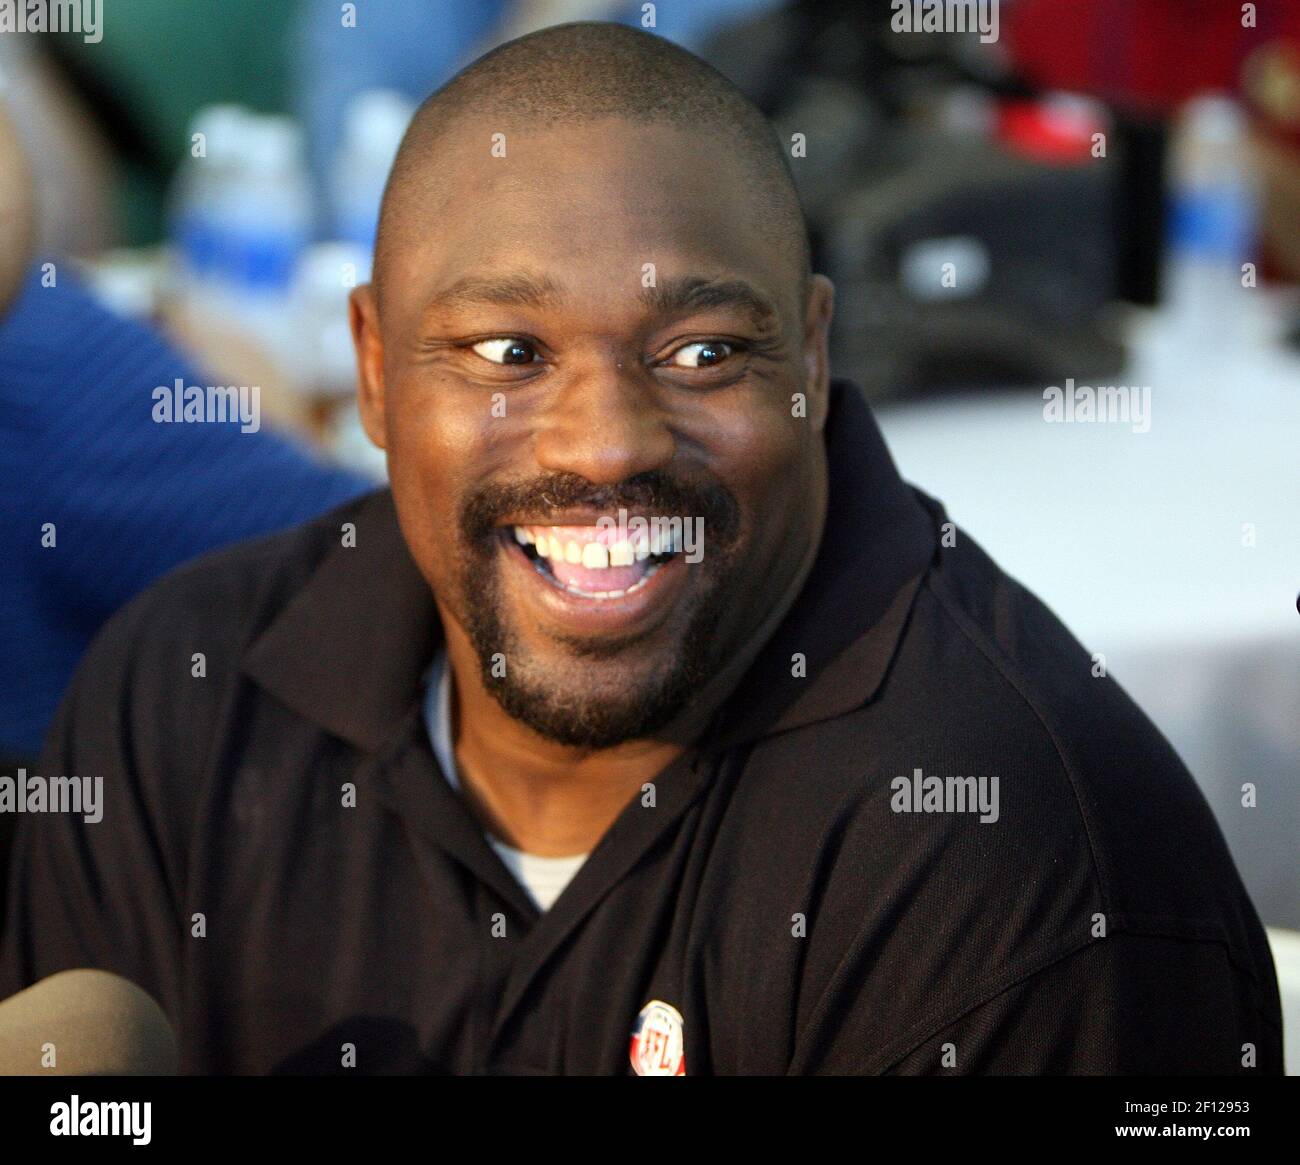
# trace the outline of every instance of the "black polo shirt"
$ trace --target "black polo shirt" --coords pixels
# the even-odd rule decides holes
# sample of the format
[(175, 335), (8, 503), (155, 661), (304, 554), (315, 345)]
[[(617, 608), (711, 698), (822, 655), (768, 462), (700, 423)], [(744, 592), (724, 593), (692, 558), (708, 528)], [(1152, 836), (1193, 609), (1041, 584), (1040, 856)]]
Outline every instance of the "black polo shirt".
[(109, 623), (84, 661), (50, 736), (42, 774), (103, 777), (105, 810), (98, 825), (72, 815), (27, 815), (21, 820), (0, 960), (0, 996), (68, 966), (106, 967), (152, 991), (175, 1023), (187, 1072), (682, 1073), (1279, 1073), (1280, 1005), (1265, 936), (1204, 800), (1166, 741), (1035, 596), (1001, 572), (937, 502), (900, 480), (861, 394), (837, 381), (828, 426), (831, 504), (822, 548), (801, 597), (702, 738), (628, 804), (550, 911), (540, 916), (437, 767), (421, 718), (421, 681), (441, 637), (434, 604), (401, 539), (390, 494), (379, 491), (296, 530), (206, 557), (157, 584)]

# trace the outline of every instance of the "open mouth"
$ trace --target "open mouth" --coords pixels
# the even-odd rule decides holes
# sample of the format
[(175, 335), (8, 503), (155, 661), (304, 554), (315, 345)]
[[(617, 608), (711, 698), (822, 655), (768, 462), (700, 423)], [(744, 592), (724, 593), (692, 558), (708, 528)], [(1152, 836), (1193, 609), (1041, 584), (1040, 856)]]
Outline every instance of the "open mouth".
[(654, 530), (640, 537), (620, 538), (618, 529), (593, 526), (515, 526), (503, 527), (502, 536), (507, 543), (514, 541), (538, 574), (553, 586), (586, 600), (609, 601), (621, 599), (645, 587), (653, 576), (682, 552), (680, 533)]

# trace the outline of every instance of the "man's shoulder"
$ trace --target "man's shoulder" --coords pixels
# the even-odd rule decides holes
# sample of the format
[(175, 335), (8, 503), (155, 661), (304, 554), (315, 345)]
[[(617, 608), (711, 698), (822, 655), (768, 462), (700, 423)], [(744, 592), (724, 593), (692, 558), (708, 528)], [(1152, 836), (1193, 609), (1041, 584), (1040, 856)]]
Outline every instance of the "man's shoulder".
[(932, 651), (941, 643), (947, 653), (938, 667), (950, 679), (949, 690), (960, 687), (972, 695), (969, 707), (955, 722), (1003, 729), (989, 736), (990, 749), (1009, 767), (1026, 760), (1025, 750), (1050, 749), (1095, 843), (1105, 836), (1107, 823), (1121, 818), (1126, 832), (1161, 821), (1165, 830), (1206, 828), (1218, 835), (1198, 786), (1171, 745), (1110, 672), (1103, 657), (1087, 650), (1038, 596), (1004, 572), (968, 535), (960, 534), (960, 547), (944, 551), (925, 581), (918, 632)]
[(240, 625), (273, 615), (300, 589), (330, 551), (344, 543), (364, 515), (387, 496), (387, 490), (377, 490), (356, 497), (319, 516), (288, 529), (244, 541), (202, 555), (176, 567), (139, 594), (120, 614), (162, 628), (187, 615), (199, 614), (208, 626), (218, 628)]
[(908, 666), (930, 672), (921, 689), (931, 697), (936, 730), (954, 756), (972, 757), (972, 766), (1000, 776), (1001, 804), (1030, 863), (1048, 862), (1058, 871), (1070, 865), (1084, 866), (1105, 925), (1139, 933), (1222, 941), (1242, 951), (1258, 939), (1258, 922), (1218, 825), (1198, 785), (1170, 743), (1108, 671), (1103, 660), (1084, 647), (1037, 595), (1009, 576), (965, 532), (958, 532), (956, 546), (943, 548), (918, 597)]
[(1036, 895), (1045, 915), (1068, 906), (1071, 929), (1093, 926), (1093, 915), (1105, 915), (1105, 926), (1244, 944), (1258, 925), (1217, 823), (1195, 781), (1161, 732), (1040, 599), (1001, 570), (967, 535), (959, 531), (956, 546), (943, 548), (925, 575), (881, 689), (870, 702), (841, 716), (766, 741), (761, 752), (763, 778), (749, 786), (767, 814), (800, 815), (812, 830), (834, 831), (848, 865), (871, 870), (879, 882), (927, 871), (942, 883), (979, 885), (984, 902), (1013, 913)]
[(206, 553), (171, 570), (132, 599), (103, 626), (84, 659), (79, 673), (130, 672), (136, 681), (171, 674), (178, 662), (177, 651), (189, 647), (189, 655), (203, 655), (202, 669), (213, 677), (226, 666), (233, 667), (241, 654), (297, 594), (331, 550), (343, 544), (367, 513), (386, 502), (388, 490), (368, 492), (298, 526)]
[[(1191, 950), (1220, 952), (1265, 1014), (1273, 1014), (1276, 996), (1263, 932), (1205, 799), (1169, 743), (1115, 681), (1093, 666), (1092, 656), (1037, 597), (1007, 575), (961, 531), (957, 546), (943, 549), (923, 578), (883, 685), (872, 700), (848, 713), (765, 741), (744, 819), (784, 822), (781, 855), (770, 862), (779, 885), (803, 880), (816, 890), (817, 925), (837, 939), (819, 954), (818, 974), (849, 976), (863, 993), (873, 991), (869, 966), (909, 967), (920, 979), (935, 975), (954, 987), (953, 1004), (972, 1007), (1105, 937), (1123, 934), (1166, 959)], [(899, 991), (894, 978), (881, 992)]]

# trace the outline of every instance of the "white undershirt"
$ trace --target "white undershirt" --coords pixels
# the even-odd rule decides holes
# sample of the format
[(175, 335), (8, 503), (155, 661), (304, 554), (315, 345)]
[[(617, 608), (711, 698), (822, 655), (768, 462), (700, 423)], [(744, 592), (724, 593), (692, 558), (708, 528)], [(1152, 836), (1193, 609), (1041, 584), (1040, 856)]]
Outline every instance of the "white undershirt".
[[(546, 857), (525, 853), (485, 833), (486, 839), (515, 878), (542, 912), (548, 910), (584, 863), (589, 854), (560, 857)], [(451, 679), (444, 652), (440, 649), (430, 669), (424, 705), (424, 718), (434, 754), (453, 789), (460, 789), (451, 732)]]

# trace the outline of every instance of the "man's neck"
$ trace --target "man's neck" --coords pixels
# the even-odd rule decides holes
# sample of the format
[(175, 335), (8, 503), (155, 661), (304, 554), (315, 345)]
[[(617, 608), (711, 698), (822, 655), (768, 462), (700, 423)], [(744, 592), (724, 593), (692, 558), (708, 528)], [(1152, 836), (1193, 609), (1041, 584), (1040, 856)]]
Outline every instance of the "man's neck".
[(816, 504), (820, 519), (811, 524), (814, 533), (794, 574), (759, 626), (659, 738), (630, 741), (607, 749), (586, 750), (550, 741), (508, 715), (482, 683), (474, 649), (462, 630), (442, 612), (452, 681), (452, 723), (455, 757), (464, 795), (473, 813), (493, 836), (525, 852), (541, 856), (562, 856), (590, 852), (634, 795), (698, 739), (792, 607), (810, 574), (823, 533), (826, 503), (824, 494)]

